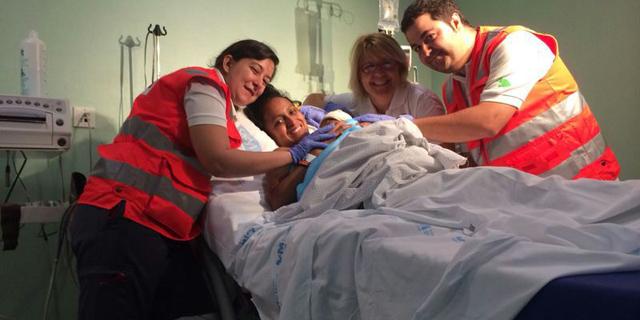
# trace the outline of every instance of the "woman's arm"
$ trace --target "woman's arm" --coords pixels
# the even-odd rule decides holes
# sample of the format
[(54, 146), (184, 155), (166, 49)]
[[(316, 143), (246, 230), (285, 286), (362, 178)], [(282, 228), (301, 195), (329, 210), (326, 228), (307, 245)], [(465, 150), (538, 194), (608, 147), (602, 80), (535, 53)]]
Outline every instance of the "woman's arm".
[(287, 166), (272, 170), (265, 175), (264, 185), (266, 201), (273, 211), (283, 206), (297, 201), (297, 195), (296, 188), (299, 183), (302, 182), (307, 171), (307, 167), (298, 165), (291, 170)]
[(249, 176), (264, 173), (270, 170), (284, 166), (292, 162), (291, 154), (286, 149), (269, 152), (256, 152), (244, 151), (231, 148), (229, 144), (226, 128), (216, 125), (205, 124), (190, 127), (190, 134), (192, 143), (199, 161), (210, 174), (220, 177), (232, 177)]

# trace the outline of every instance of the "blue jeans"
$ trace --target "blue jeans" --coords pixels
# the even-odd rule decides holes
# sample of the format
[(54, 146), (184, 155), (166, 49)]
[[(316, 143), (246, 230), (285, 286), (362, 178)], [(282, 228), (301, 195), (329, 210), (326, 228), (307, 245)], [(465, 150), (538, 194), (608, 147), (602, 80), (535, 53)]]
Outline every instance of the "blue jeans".
[(215, 305), (205, 284), (203, 275), (189, 243), (169, 239), (148, 228), (123, 217), (124, 201), (109, 210), (87, 205), (77, 205), (70, 226), (71, 245), (77, 260), (77, 272), (80, 285), (79, 310), (78, 319), (174, 319), (182, 316), (212, 313)]

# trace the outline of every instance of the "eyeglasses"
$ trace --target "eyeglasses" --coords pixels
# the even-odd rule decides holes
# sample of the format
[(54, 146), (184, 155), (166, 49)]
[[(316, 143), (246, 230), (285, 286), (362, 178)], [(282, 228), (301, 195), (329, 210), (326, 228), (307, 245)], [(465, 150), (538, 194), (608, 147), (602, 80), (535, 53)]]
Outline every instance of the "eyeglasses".
[(394, 70), (396, 67), (396, 63), (392, 61), (386, 61), (379, 63), (375, 64), (373, 63), (369, 63), (365, 64), (360, 67), (360, 71), (365, 74), (371, 74), (375, 72), (376, 70), (385, 72), (392, 71), (396, 71)]

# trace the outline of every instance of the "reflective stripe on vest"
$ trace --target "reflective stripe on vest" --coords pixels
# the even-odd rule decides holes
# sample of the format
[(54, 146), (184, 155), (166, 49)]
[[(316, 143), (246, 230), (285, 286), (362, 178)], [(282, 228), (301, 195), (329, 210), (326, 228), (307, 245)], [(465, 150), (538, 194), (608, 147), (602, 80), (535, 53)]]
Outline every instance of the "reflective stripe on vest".
[[(487, 76), (486, 72), (488, 68), (482, 68), (484, 59), (486, 59), (487, 50), (486, 46), (501, 32), (505, 29), (505, 27), (501, 27), (501, 28), (496, 29), (489, 32), (487, 34), (485, 42), (483, 44), (482, 53), (478, 67), (479, 71), (478, 69), (475, 77), (476, 81), (479, 81), (486, 76)], [(469, 106), (473, 103), (472, 101)]]
[[(456, 99), (454, 92), (454, 86), (460, 81), (455, 80), (451, 75), (447, 81), (445, 85), (444, 93), (445, 99), (445, 107), (446, 113), (450, 113), (458, 111), (463, 108), (459, 108), (455, 110), (449, 110), (446, 106), (449, 102), (453, 103)], [(464, 109), (472, 105), (471, 100), (470, 102), (470, 97), (462, 85), (459, 85), (459, 89), (461, 98), (464, 99), (465, 104)]]
[[(454, 100), (454, 82), (457, 80), (454, 80), (453, 76), (449, 76), (446, 83), (444, 92), (445, 100), (445, 104), (452, 103)], [(487, 33), (486, 41), (483, 44), (481, 59), (478, 61), (483, 61), (486, 57), (487, 50), (486, 46), (502, 31), (506, 28), (502, 27)], [(486, 76), (487, 76), (485, 68), (481, 68), (482, 64), (478, 66), (479, 69), (476, 73), (475, 81), (479, 81)], [(464, 95), (467, 103), (467, 107), (472, 106), (473, 102), (468, 100), (468, 95)]]
[(157, 150), (169, 152), (177, 156), (186, 162), (203, 175), (210, 175), (195, 157), (193, 157), (186, 155), (168, 138), (154, 125), (145, 121), (136, 115), (126, 120), (122, 126), (119, 134), (123, 134), (130, 135), (145, 142), (150, 146)]
[(100, 158), (96, 164), (91, 174), (95, 176), (116, 181), (136, 188), (144, 192), (150, 196), (157, 196), (170, 202), (190, 216), (195, 219), (200, 213), (205, 203), (187, 194), (181, 192), (174, 188), (171, 180), (163, 176), (153, 175), (132, 166), (126, 163), (102, 158)]
[[(583, 112), (586, 102), (578, 90), (547, 110), (525, 122), (516, 128), (493, 140), (487, 145), (487, 149), (490, 161), (497, 159), (541, 136), (568, 121)], [(478, 164), (484, 164), (484, 158), (479, 156), (479, 150), (474, 150), (473, 155)]]
[(583, 168), (592, 163), (602, 156), (606, 149), (606, 144), (604, 138), (600, 132), (595, 137), (585, 144), (571, 153), (570, 157), (555, 167), (539, 175), (545, 177), (553, 175), (559, 175), (565, 177), (575, 177)]
[(449, 76), (445, 85), (444, 95), (445, 103), (445, 109), (447, 113), (451, 113), (450, 112), (446, 106), (446, 105), (451, 104), (454, 102), (454, 94), (453, 92), (454, 80), (452, 76)]
[(183, 71), (189, 74), (194, 75), (200, 75), (208, 77), (209, 75), (208, 73), (202, 70), (197, 69), (193, 68), (187, 68), (183, 69)]

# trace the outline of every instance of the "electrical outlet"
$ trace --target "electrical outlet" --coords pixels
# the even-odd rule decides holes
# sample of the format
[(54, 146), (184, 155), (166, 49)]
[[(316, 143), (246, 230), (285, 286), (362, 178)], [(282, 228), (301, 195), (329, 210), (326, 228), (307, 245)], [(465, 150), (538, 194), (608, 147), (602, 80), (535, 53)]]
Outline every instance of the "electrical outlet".
[(95, 128), (95, 109), (91, 107), (79, 106), (75, 106), (73, 109), (73, 127), (82, 128)]

